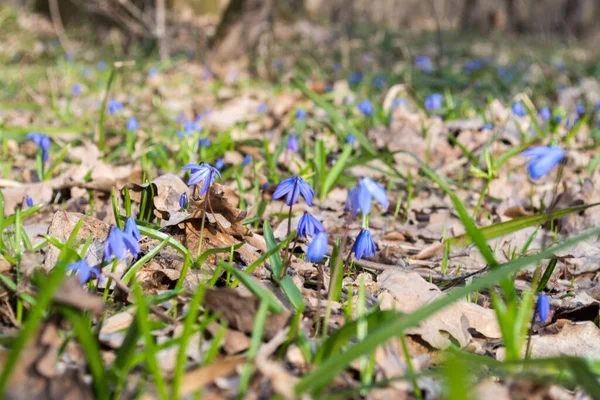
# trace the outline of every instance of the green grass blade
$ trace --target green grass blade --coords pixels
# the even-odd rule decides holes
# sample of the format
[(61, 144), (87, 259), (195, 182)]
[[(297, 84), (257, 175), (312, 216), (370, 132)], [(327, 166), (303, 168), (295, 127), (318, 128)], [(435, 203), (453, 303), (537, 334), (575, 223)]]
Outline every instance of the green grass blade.
[(234, 245), (226, 247), (216, 248), (205, 250), (198, 258), (194, 265), (195, 267), (200, 268), (205, 261), (212, 255), (231, 252), (233, 248), (233, 252), (234, 251), (242, 247), (245, 243), (241, 242)]
[(104, 96), (102, 101), (98, 123), (97, 127), (98, 139), (98, 147), (101, 151), (105, 150), (105, 123), (107, 108), (108, 99), (109, 97), (111, 88), (117, 74), (117, 68), (113, 66), (110, 73), (105, 90)]
[(121, 280), (125, 285), (133, 278), (137, 271), (164, 248), (168, 242), (168, 239), (164, 239), (161, 243), (134, 263), (124, 275)]
[(328, 194), (332, 189), (340, 176), (345, 169), (348, 159), (352, 153), (353, 147), (351, 144), (346, 144), (341, 154), (327, 175), (322, 189), (321, 196), (321, 200), (324, 201)]
[[(281, 276), (282, 276), (283, 264), (279, 251), (274, 251), (270, 254), (269, 258), (274, 278), (278, 281)], [(268, 222), (265, 222), (263, 228), (263, 233), (268, 251), (277, 248), (282, 248), (283, 246), (279, 247), (276, 241), (272, 230)]]
[(286, 295), (298, 313), (302, 313), (304, 309), (305, 305), (302, 295), (298, 288), (294, 284), (292, 279), (290, 275), (286, 275), (280, 280), (280, 285), (283, 291)]

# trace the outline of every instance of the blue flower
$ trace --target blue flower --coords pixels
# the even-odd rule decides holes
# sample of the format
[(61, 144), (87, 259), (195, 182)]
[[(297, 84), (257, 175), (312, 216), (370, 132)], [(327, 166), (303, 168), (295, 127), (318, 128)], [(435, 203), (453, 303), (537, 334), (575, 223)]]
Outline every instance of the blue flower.
[(300, 193), (310, 207), (312, 203), (314, 192), (310, 185), (299, 176), (294, 176), (289, 178), (288, 178), (279, 183), (273, 194), (272, 199), (278, 199), (286, 195), (286, 205), (291, 206), (297, 202), (300, 195)]
[(31, 132), (26, 135), (26, 140), (31, 140), (37, 145), (41, 148), (43, 161), (47, 161), (49, 157), (48, 151), (51, 143), (50, 139), (47, 135), (36, 132)]
[(565, 156), (564, 150), (557, 146), (541, 146), (528, 149), (520, 154), (525, 157), (530, 157), (527, 167), (528, 172), (531, 179), (536, 180), (546, 175), (557, 165), (562, 161)]
[(576, 109), (577, 114), (581, 115), (585, 114), (586, 110), (584, 105), (578, 105)]
[(296, 110), (295, 116), (296, 120), (300, 120), (305, 119), (307, 115), (306, 111), (302, 108), (300, 108)]
[(321, 232), (325, 232), (325, 229), (321, 222), (309, 213), (305, 211), (303, 215), (300, 219), (298, 223), (298, 237), (305, 237), (309, 238)]
[(103, 281), (103, 277), (101, 275), (101, 271), (96, 267), (90, 267), (86, 260), (82, 259), (82, 260), (72, 263), (67, 266), (67, 271), (76, 271), (79, 278), (80, 284), (86, 284), (90, 279), (92, 273), (99, 281)]
[(224, 165), (224, 161), (223, 158), (218, 158), (215, 163), (215, 167), (219, 170), (221, 170), (222, 169)]
[(371, 102), (367, 99), (365, 99), (358, 104), (358, 110), (364, 114), (364, 115), (369, 116), (373, 114), (374, 112), (374, 108)]
[(32, 207), (33, 205), (33, 198), (32, 200), (31, 196), (27, 195), (25, 199), (26, 204), (28, 207)]
[(540, 110), (539, 115), (541, 119), (542, 117), (542, 120), (547, 121), (551, 119), (552, 113), (549, 107), (547, 106), (545, 106)]
[(429, 73), (433, 71), (433, 63), (430, 57), (419, 55), (415, 57), (414, 62), (418, 69), (419, 69), (424, 72)]
[(358, 207), (364, 215), (369, 215), (373, 198), (375, 198), (380, 204), (384, 210), (387, 210), (389, 203), (385, 189), (381, 185), (366, 177), (363, 177), (358, 184), (358, 191), (356, 195), (356, 200), (355, 204), (352, 204), (353, 208), (353, 212), (356, 216)]
[(493, 124), (491, 123), (486, 123), (482, 126), (482, 130), (492, 130), (493, 128)]
[(356, 143), (356, 139), (354, 135), (350, 134), (348, 134), (348, 136), (346, 138), (346, 143), (352, 145)]
[(286, 146), (287, 150), (294, 152), (297, 152), (299, 149), (299, 144), (296, 136), (294, 135), (290, 135), (288, 138), (288, 140)]
[(375, 88), (382, 88), (387, 82), (387, 80), (385, 76), (381, 75), (377, 75), (373, 80), (372, 82), (372, 86)]
[(515, 116), (519, 117), (523, 117), (527, 115), (527, 111), (523, 104), (520, 102), (514, 102), (512, 106), (512, 111)]
[(210, 139), (200, 138), (198, 142), (199, 147), (210, 147), (211, 143), (211, 141)]
[(556, 115), (555, 118), (555, 122), (556, 124), (560, 124), (562, 121), (562, 117), (560, 115)]
[(186, 194), (185, 192), (181, 194), (179, 200), (179, 204), (181, 209), (185, 209), (188, 205), (189, 202), (187, 192)]
[(540, 292), (538, 296), (537, 303), (537, 313), (540, 321), (543, 322), (547, 321), (549, 317), (550, 311), (550, 303), (549, 299), (547, 295), (541, 292)]
[(128, 236), (134, 239), (136, 242), (140, 240), (141, 236), (140, 232), (133, 218), (129, 217), (126, 222), (124, 233)]
[(348, 192), (348, 195), (345, 204), (345, 212), (352, 211), (353, 214), (356, 215), (358, 214), (358, 192), (359, 190), (358, 186), (353, 188)]
[(136, 131), (139, 129), (139, 125), (137, 119), (134, 117), (130, 117), (127, 122), (126, 127), (127, 130), (130, 131)]
[(258, 112), (256, 113), (265, 113), (267, 110), (268, 109), (266, 104), (264, 103), (260, 103), (257, 107), (256, 111)]
[(438, 93), (434, 93), (426, 97), (424, 101), (424, 106), (427, 110), (432, 111), (442, 108), (442, 103), (444, 98), (443, 95), (442, 95)]
[(310, 242), (307, 247), (306, 256), (306, 260), (313, 263), (317, 263), (321, 261), (327, 253), (328, 243), (328, 238), (326, 232), (320, 232)]
[(108, 104), (108, 110), (111, 115), (113, 115), (120, 111), (120, 110), (124, 109), (124, 105), (120, 102), (116, 100), (112, 99), (111, 99)]
[(73, 85), (71, 89), (71, 92), (73, 96), (76, 96), (82, 93), (82, 88), (80, 84), (77, 83)]
[(185, 120), (183, 124), (183, 129), (186, 134), (189, 135), (193, 134), (196, 129), (196, 125), (194, 121)]
[(190, 170), (191, 175), (187, 185), (201, 184), (202, 186), (199, 195), (202, 196), (207, 192), (210, 186), (214, 181), (217, 176), (221, 178), (220, 172), (215, 168), (206, 163), (200, 164), (187, 164), (180, 169), (185, 170)]
[(101, 60), (97, 63), (96, 67), (98, 70), (99, 71), (103, 71), (107, 69), (107, 65), (108, 66), (106, 62)]
[(127, 249), (124, 242), (124, 233), (118, 227), (114, 226), (111, 229), (111, 230), (105, 243), (104, 254), (105, 261), (109, 261), (114, 258), (121, 260), (125, 259), (127, 255)]
[(248, 165), (250, 163), (252, 159), (251, 155), (247, 154), (244, 158), (242, 162), (242, 167), (244, 167)]
[(363, 79), (363, 74), (360, 72), (352, 72), (349, 77), (348, 79), (348, 83), (351, 85), (354, 85), (360, 83)]
[(370, 257), (376, 255), (376, 247), (374, 242), (370, 233), (367, 229), (362, 229), (357, 238), (355, 243), (353, 247), (353, 251), (355, 254), (357, 260), (359, 260), (363, 257)]

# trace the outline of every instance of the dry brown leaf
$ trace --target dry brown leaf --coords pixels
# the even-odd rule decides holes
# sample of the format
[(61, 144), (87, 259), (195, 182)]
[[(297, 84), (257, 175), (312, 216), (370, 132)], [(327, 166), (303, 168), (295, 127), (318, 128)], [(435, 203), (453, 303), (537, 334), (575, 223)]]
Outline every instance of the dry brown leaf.
[(566, 321), (558, 334), (532, 337), (531, 344), (531, 356), (537, 358), (545, 358), (565, 355), (595, 358), (600, 358), (600, 329), (591, 321), (586, 321), (582, 323), (574, 323), (570, 321)]
[(180, 388), (180, 395), (183, 396), (190, 395), (206, 386), (218, 378), (224, 377), (233, 373), (239, 365), (241, 365), (245, 360), (245, 356), (230, 356), (215, 360), (208, 365), (207, 366), (190, 371), (184, 374)]
[[(407, 330), (407, 334), (420, 335), (422, 339), (435, 348), (446, 349), (451, 343), (446, 334), (450, 335), (463, 347), (470, 343), (472, 337), (468, 329), (472, 329), (489, 338), (500, 338), (501, 334), (494, 312), (476, 304), (464, 301), (459, 301), (423, 321), (419, 327)], [(412, 312), (438, 298), (444, 295), (439, 288), (420, 277), (417, 273), (392, 270), (385, 270), (378, 278), (377, 284), (382, 291), (379, 297), (382, 309), (395, 309), (408, 313)]]
[(54, 301), (61, 304), (83, 311), (88, 311), (94, 314), (100, 314), (103, 309), (103, 303), (101, 298), (91, 294), (83, 288), (77, 277), (72, 276), (65, 279), (60, 288), (54, 295)]

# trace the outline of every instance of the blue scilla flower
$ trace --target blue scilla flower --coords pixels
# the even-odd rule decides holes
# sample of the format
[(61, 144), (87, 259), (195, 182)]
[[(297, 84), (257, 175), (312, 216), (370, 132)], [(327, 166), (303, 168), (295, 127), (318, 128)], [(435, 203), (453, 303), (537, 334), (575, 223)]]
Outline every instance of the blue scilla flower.
[(120, 110), (124, 109), (124, 105), (120, 102), (116, 100), (112, 99), (111, 99), (108, 104), (108, 110), (111, 115), (113, 115), (120, 111)]
[(352, 145), (356, 143), (356, 139), (354, 135), (350, 134), (348, 134), (348, 136), (346, 138), (346, 143)]
[(288, 138), (286, 146), (287, 150), (293, 152), (297, 152), (299, 149), (299, 145), (297, 137), (294, 135), (290, 135)]
[(267, 110), (268, 109), (266, 103), (263, 102), (258, 105), (256, 110), (258, 114), (259, 113), (265, 113)]
[(547, 121), (552, 117), (552, 112), (548, 106), (545, 106), (540, 110), (539, 115), (542, 120)]
[(528, 172), (531, 179), (536, 180), (546, 175), (565, 158), (565, 154), (564, 150), (557, 146), (540, 146), (538, 147), (534, 147), (526, 150), (521, 153), (522, 156), (530, 158), (527, 167)]
[(183, 131), (188, 135), (192, 135), (196, 129), (196, 125), (194, 121), (185, 120), (183, 124)]
[(422, 55), (419, 55), (415, 57), (414, 62), (418, 69), (419, 69), (424, 72), (429, 73), (433, 71), (433, 63), (430, 57)]
[(348, 83), (351, 85), (355, 85), (360, 83), (363, 79), (363, 74), (360, 72), (352, 72), (349, 77), (348, 79)]
[(374, 108), (371, 102), (367, 99), (365, 99), (358, 104), (358, 110), (366, 116), (371, 116), (374, 112)]
[(251, 163), (252, 158), (251, 155), (247, 154), (244, 158), (242, 162), (242, 167), (244, 167)]
[(377, 75), (372, 81), (372, 86), (375, 88), (382, 88), (387, 82), (387, 78), (383, 75)]
[(560, 115), (556, 115), (554, 119), (556, 124), (560, 124), (562, 121), (562, 117)]
[(130, 222), (128, 231), (127, 227), (125, 232), (116, 227), (112, 227), (105, 244), (104, 253), (104, 257), (106, 261), (110, 261), (113, 257), (123, 261), (127, 255), (127, 251), (129, 250), (134, 258), (137, 257), (140, 251), (139, 240), (139, 231), (134, 221), (132, 227)]
[(224, 165), (224, 161), (223, 158), (220, 158), (215, 161), (215, 167), (219, 170), (221, 170), (222, 169)]
[(189, 201), (187, 193), (186, 194), (185, 192), (181, 194), (179, 200), (179, 204), (181, 209), (185, 209), (188, 205)]
[(493, 128), (493, 124), (491, 123), (486, 123), (482, 126), (482, 130), (492, 130)]
[(424, 101), (424, 106), (427, 110), (432, 111), (442, 108), (443, 97), (444, 96), (438, 93), (434, 93), (426, 97)]
[(132, 238), (137, 242), (140, 240), (141, 236), (139, 229), (136, 224), (134, 219), (130, 217), (129, 217), (126, 222), (124, 233), (128, 236)]
[(286, 204), (290, 207), (298, 201), (300, 194), (303, 197), (308, 205), (312, 207), (312, 202), (314, 194), (312, 187), (299, 176), (295, 176), (288, 178), (279, 183), (273, 194), (272, 199), (278, 199), (286, 195)]
[(201, 184), (201, 189), (199, 195), (202, 196), (207, 192), (210, 186), (214, 181), (217, 176), (221, 178), (220, 172), (214, 167), (206, 163), (200, 164), (188, 164), (182, 167), (181, 170), (190, 170), (191, 175), (187, 185)]
[(515, 116), (519, 117), (523, 117), (527, 115), (527, 111), (523, 104), (520, 102), (514, 102), (512, 106), (512, 111)]
[(49, 157), (49, 148), (51, 143), (50, 139), (47, 135), (36, 132), (31, 132), (26, 135), (26, 140), (30, 140), (34, 142), (42, 151), (42, 155), (43, 161), (47, 161)]
[(580, 104), (576, 107), (576, 111), (578, 115), (582, 115), (585, 114), (586, 111), (585, 106)]
[(307, 115), (306, 111), (302, 108), (298, 108), (295, 114), (295, 118), (296, 120), (300, 120), (305, 119)]
[(353, 206), (353, 214), (357, 215), (357, 206), (365, 216), (370, 213), (373, 197), (386, 211), (389, 206), (389, 202), (386, 191), (381, 185), (366, 177), (363, 177), (358, 184), (358, 190), (356, 196), (356, 200)]
[(198, 140), (198, 143), (199, 147), (210, 147), (211, 143), (211, 141), (210, 139), (202, 138)]
[(82, 260), (72, 263), (67, 266), (67, 271), (76, 271), (79, 278), (80, 284), (84, 284), (88, 282), (93, 274), (99, 281), (103, 281), (103, 277), (101, 275), (101, 271), (96, 267), (90, 267), (86, 260), (82, 259)]
[(73, 96), (77, 96), (82, 93), (82, 88), (80, 84), (76, 83), (72, 85), (71, 92)]
[(303, 215), (300, 219), (298, 223), (298, 237), (305, 237), (310, 238), (317, 234), (321, 232), (325, 232), (325, 229), (321, 222), (309, 213), (305, 211)]
[(99, 71), (103, 71), (107, 69), (108, 65), (105, 61), (102, 60), (97, 63), (96, 67), (98, 70)]
[(34, 203), (33, 204), (33, 200), (31, 196), (27, 195), (25, 198), (25, 202), (28, 207), (32, 207)]
[(130, 131), (136, 131), (139, 129), (139, 125), (137, 119), (134, 117), (130, 117), (127, 122), (126, 127), (127, 130)]
[(357, 260), (359, 260), (363, 257), (370, 257), (376, 255), (376, 247), (370, 232), (366, 229), (362, 229), (357, 238), (355, 243), (353, 247), (353, 251)]
[(307, 247), (306, 256), (306, 260), (313, 263), (317, 263), (321, 261), (327, 253), (328, 243), (328, 239), (327, 235), (324, 231), (317, 234), (310, 242)]
[(548, 296), (544, 293), (540, 292), (538, 296), (537, 303), (537, 308), (536, 306), (538, 316), (540, 321), (543, 322), (547, 321), (549, 317), (550, 311), (550, 302)]

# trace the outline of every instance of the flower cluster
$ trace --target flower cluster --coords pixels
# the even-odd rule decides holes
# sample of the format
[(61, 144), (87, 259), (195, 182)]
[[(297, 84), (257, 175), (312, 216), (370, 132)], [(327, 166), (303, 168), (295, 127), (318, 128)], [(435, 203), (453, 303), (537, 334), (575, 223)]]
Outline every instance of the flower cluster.
[(49, 157), (49, 153), (48, 151), (51, 143), (50, 139), (47, 135), (36, 132), (31, 132), (26, 135), (26, 140), (30, 140), (34, 142), (41, 149), (43, 161), (47, 161)]

